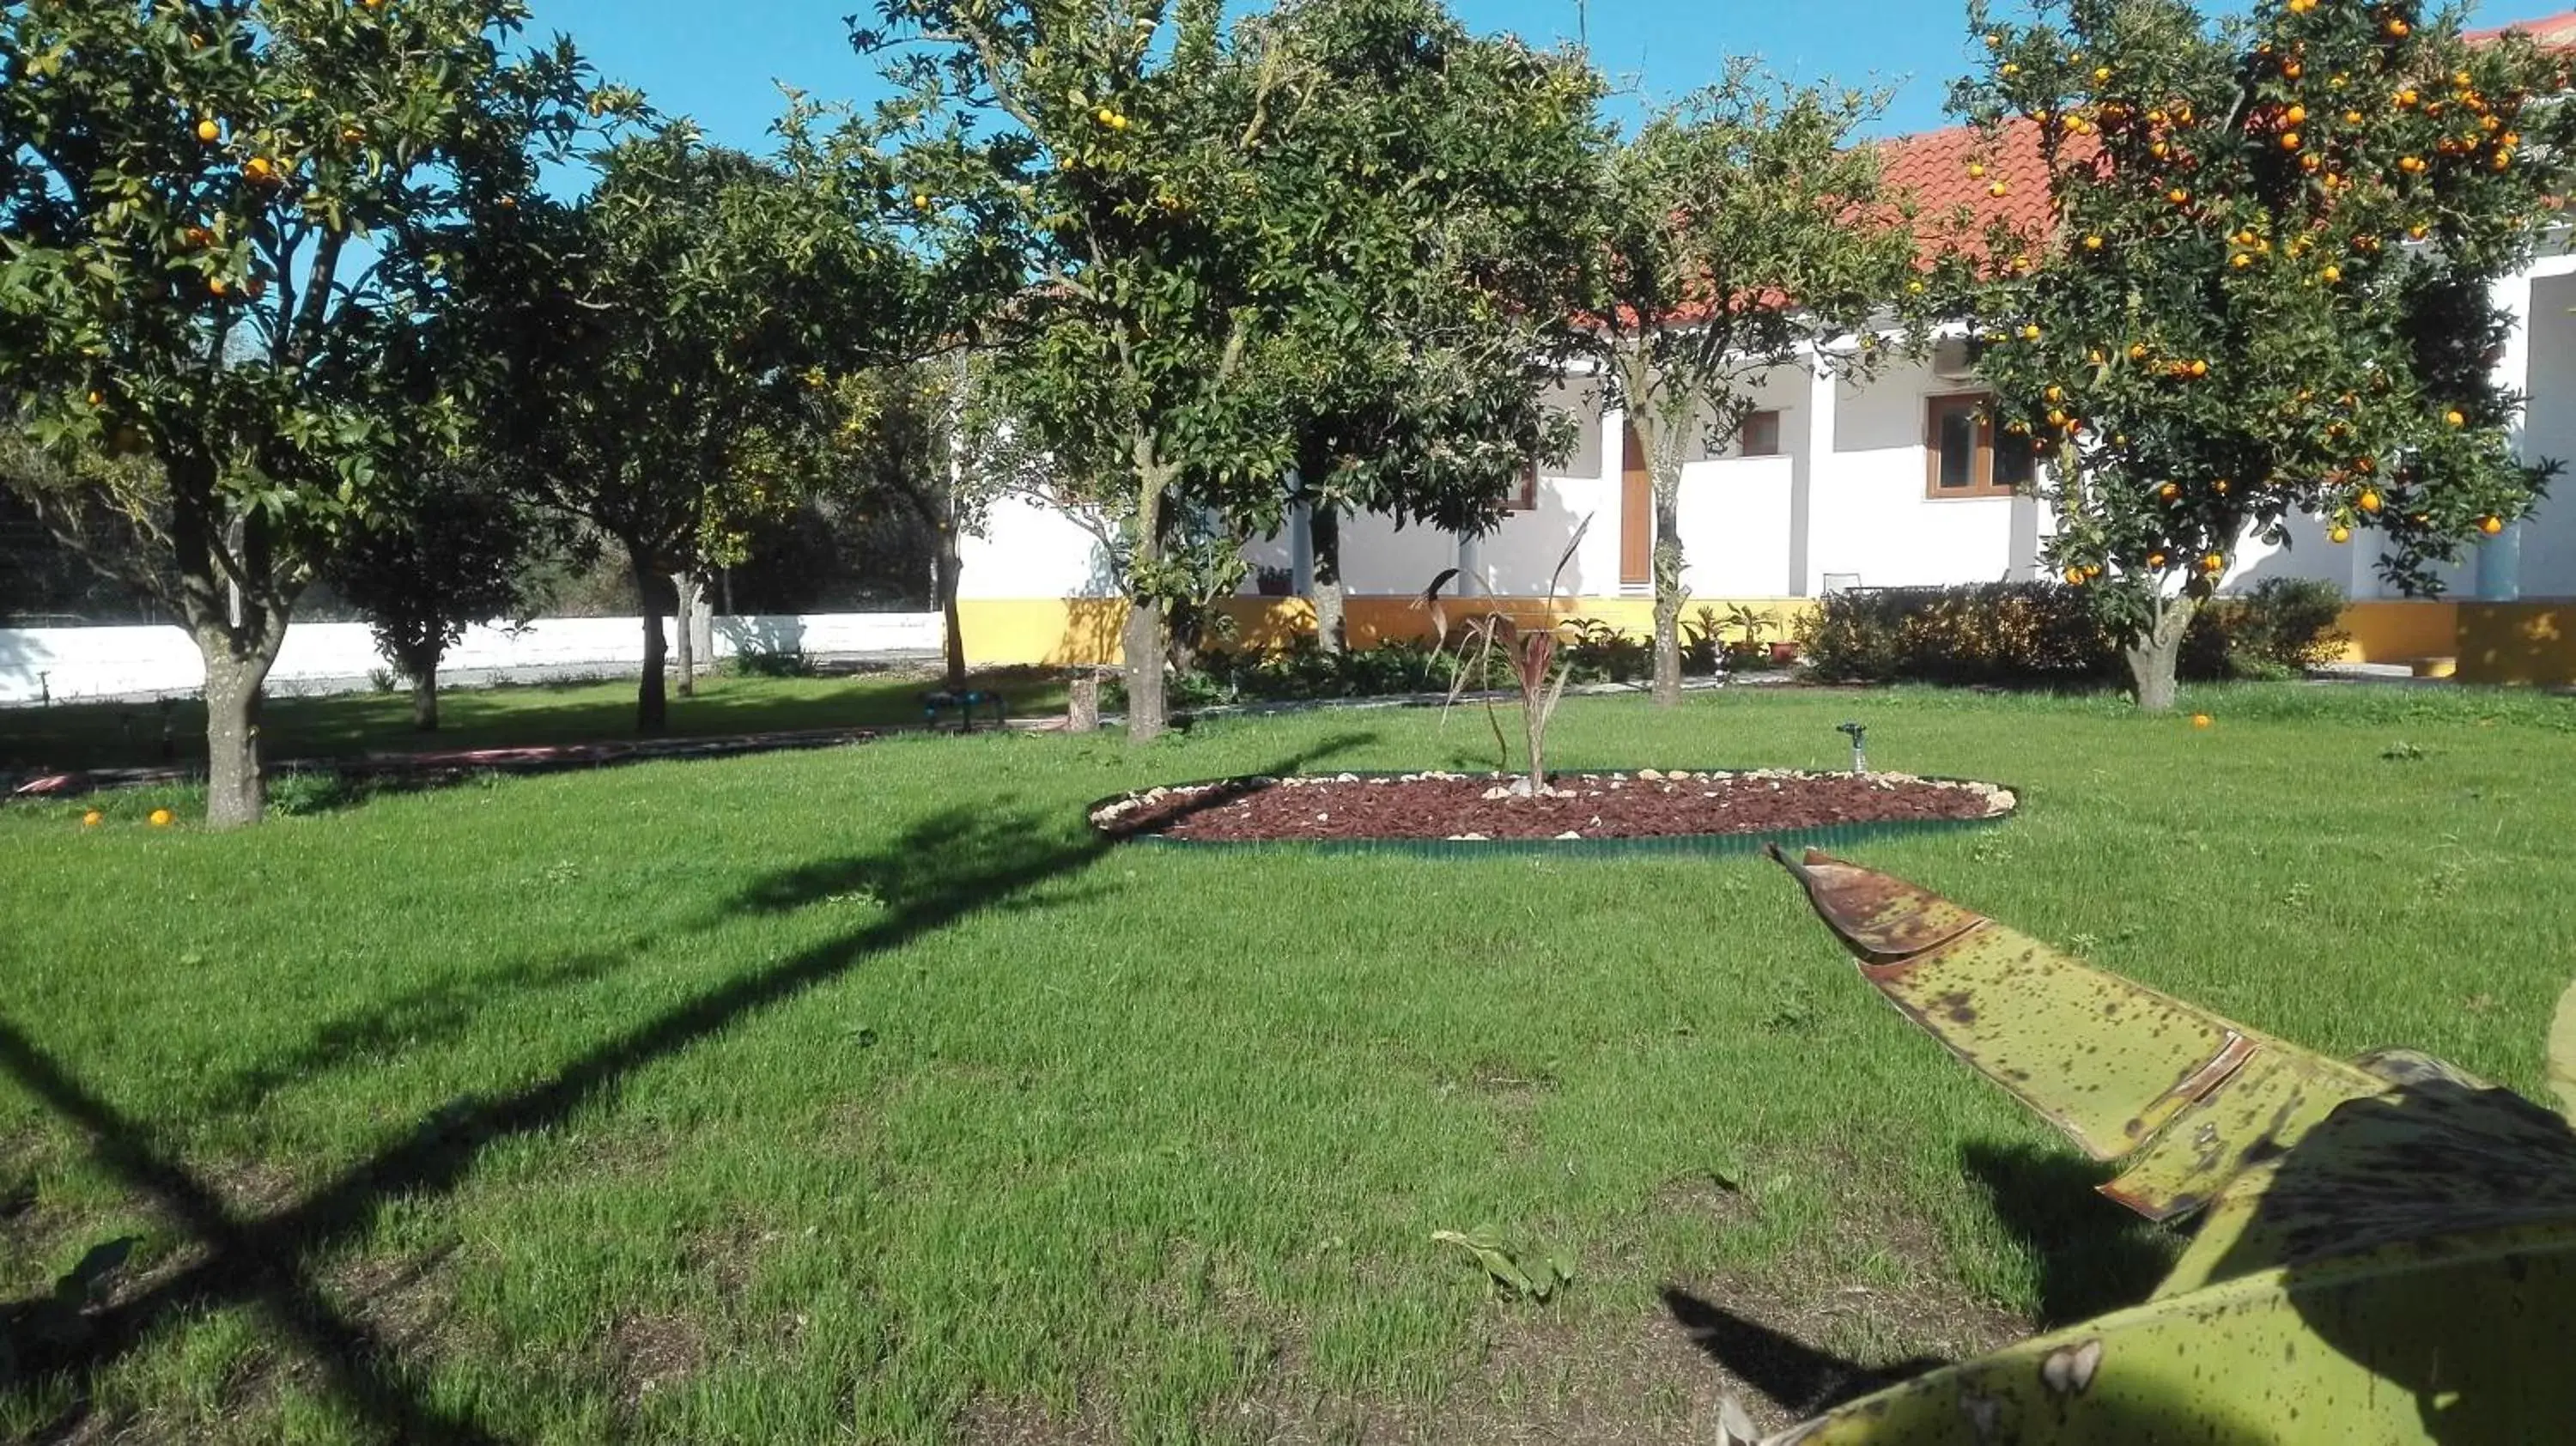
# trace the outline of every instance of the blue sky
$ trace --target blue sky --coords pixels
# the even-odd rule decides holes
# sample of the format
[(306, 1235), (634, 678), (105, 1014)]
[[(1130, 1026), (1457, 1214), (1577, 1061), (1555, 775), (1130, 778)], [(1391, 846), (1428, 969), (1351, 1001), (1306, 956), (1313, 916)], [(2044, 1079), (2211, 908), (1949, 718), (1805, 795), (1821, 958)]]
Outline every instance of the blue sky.
[[(1729, 55), (1753, 54), (1789, 78), (1897, 86), (1895, 102), (1877, 131), (1894, 132), (1939, 126), (1946, 84), (1967, 65), (1964, 5), (1956, 0), (1588, 0), (1588, 37), (1597, 63), (1624, 88), (1652, 99), (1670, 98), (1716, 77)], [(757, 150), (780, 105), (774, 82), (784, 82), (826, 99), (863, 99), (873, 93), (873, 67), (849, 52), (842, 16), (866, 7), (869, 0), (532, 0), (536, 32), (569, 31), (607, 77), (642, 87), (659, 110), (695, 117), (717, 141)], [(1578, 0), (1450, 0), (1469, 25), (1539, 39), (1574, 38)], [(2473, 23), (2500, 24), (2576, 8), (2576, 0), (2485, 0)]]

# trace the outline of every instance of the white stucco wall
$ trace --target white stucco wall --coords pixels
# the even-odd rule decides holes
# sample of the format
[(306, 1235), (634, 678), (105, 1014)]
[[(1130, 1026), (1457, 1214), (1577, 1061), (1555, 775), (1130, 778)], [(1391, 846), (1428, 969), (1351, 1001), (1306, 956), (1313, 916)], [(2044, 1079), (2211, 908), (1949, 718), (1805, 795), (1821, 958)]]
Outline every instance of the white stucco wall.
[(1060, 509), (1015, 496), (996, 499), (989, 507), (981, 532), (961, 539), (960, 599), (1029, 599), (1116, 596), (1105, 551), (1096, 536)]
[[(185, 632), (174, 625), (0, 630), (0, 703), (185, 693), (203, 686), (203, 661)], [(470, 628), (445, 656), (441, 668), (448, 674), (595, 670), (610, 675), (642, 666), (641, 618), (541, 619), (520, 630), (488, 625)], [(721, 659), (745, 651), (800, 651), (811, 654), (934, 651), (942, 646), (942, 622), (938, 614), (852, 614), (848, 615), (724, 617), (713, 621), (712, 655)], [(389, 668), (364, 624), (291, 624), (269, 679), (273, 692), (345, 691), (368, 686), (371, 673)], [(665, 647), (676, 643), (672, 620), (663, 620)]]
[(1346, 594), (1418, 594), (1442, 572), (1458, 565), (1458, 538), (1453, 534), (1431, 527), (1411, 526), (1399, 529), (1386, 520), (1374, 518), (1344, 518), (1340, 537)]
[(1794, 451), (1805, 434), (1805, 413), (1811, 399), (1803, 368), (1783, 368), (1748, 382), (1746, 390), (1752, 409), (1779, 412), (1780, 454), (1747, 458), (1731, 437), (1711, 453), (1695, 439), (1679, 488), (1678, 519), (1684, 551), (1684, 588), (1695, 597), (1736, 599), (1781, 597), (1793, 594)]
[(1618, 412), (1603, 413), (1589, 390), (1561, 386), (1552, 403), (1575, 419), (1581, 443), (1570, 458), (1541, 472), (1534, 511), (1514, 512), (1494, 531), (1479, 539), (1475, 551), (1479, 587), (1489, 594), (1508, 596), (1543, 596), (1578, 528), (1583, 531), (1582, 542), (1556, 582), (1559, 593), (1569, 596), (1601, 596), (1619, 591), (1620, 468), (1622, 419)]
[(1855, 574), (1864, 587), (1942, 585), (2019, 579), (2031, 575), (2038, 533), (2038, 504), (2025, 498), (1933, 498), (1926, 496), (1925, 413), (1927, 397), (1973, 389), (1937, 378), (1924, 364), (1891, 365), (1867, 385), (1837, 385), (1833, 456), (1816, 467), (1807, 591), (1820, 592), (1825, 574)]
[(2561, 459), (2571, 468), (2555, 480), (2549, 500), (2521, 527), (2520, 586), (2525, 598), (2576, 598), (2576, 314), (2576, 276), (2546, 278), (2533, 284), (2529, 344), (2528, 400), (2523, 427), (2522, 453), (2527, 459)]
[(1678, 519), (1684, 547), (1684, 588), (1695, 597), (1733, 599), (1782, 597), (1791, 594), (1792, 461), (1786, 456), (1708, 460), (1685, 468), (1680, 489)]

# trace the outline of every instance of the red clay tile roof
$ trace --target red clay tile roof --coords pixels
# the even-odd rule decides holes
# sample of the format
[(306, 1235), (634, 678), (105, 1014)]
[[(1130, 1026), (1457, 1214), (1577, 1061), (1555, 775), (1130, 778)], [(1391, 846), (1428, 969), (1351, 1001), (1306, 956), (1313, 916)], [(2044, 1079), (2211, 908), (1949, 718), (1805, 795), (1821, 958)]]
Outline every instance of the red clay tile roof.
[(2528, 34), (2541, 46), (2553, 48), (2576, 48), (2576, 11), (2567, 11), (2552, 16), (2517, 22), (2504, 26), (2464, 32), (2463, 38), (2473, 43), (2493, 40), (2509, 32), (2518, 31)]
[[(1879, 143), (1883, 180), (1891, 190), (1912, 195), (1917, 209), (1915, 224), (1919, 251), (1927, 260), (1952, 244), (1971, 257), (1983, 256), (1986, 233), (2000, 219), (2025, 236), (2044, 236), (2051, 228), (2049, 175), (2038, 144), (2038, 123), (2015, 118), (1990, 140), (1972, 127), (1961, 126), (1895, 137)], [(2463, 34), (2466, 40), (2483, 43), (2515, 30), (2528, 34), (2544, 46), (2576, 49), (2576, 9), (2551, 16)], [(1687, 323), (1709, 314), (1705, 303), (1682, 308), (1669, 321)], [(1763, 306), (1784, 305), (1786, 297), (1766, 294), (1752, 304)]]
[(1953, 240), (1972, 253), (1981, 251), (1984, 235), (1996, 220), (2006, 221), (2023, 234), (2038, 235), (2049, 229), (2051, 204), (2048, 173), (2039, 148), (2037, 123), (2015, 119), (1991, 140), (1969, 127), (1956, 127), (1895, 138), (1880, 144), (1883, 180), (1894, 190), (1911, 194), (1918, 208), (1916, 230), (1927, 254)]
[[(1972, 255), (1981, 253), (1983, 236), (1994, 222), (2002, 219), (2024, 234), (2039, 235), (2049, 230), (2049, 178), (2037, 145), (2038, 124), (2027, 119), (2011, 121), (1991, 144), (1971, 127), (1957, 127), (1896, 137), (1880, 144), (1884, 180), (1894, 189), (1913, 194), (1919, 209), (1916, 228), (1926, 255), (1954, 240)], [(2545, 46), (2576, 49), (2576, 9), (2546, 17), (2465, 33), (2464, 39), (2482, 43), (2516, 30)], [(2002, 198), (1991, 194), (1998, 182), (2007, 189)], [(1971, 164), (1984, 166), (1984, 175), (1971, 174)], [(1963, 207), (1968, 218), (1963, 229), (1958, 219)]]

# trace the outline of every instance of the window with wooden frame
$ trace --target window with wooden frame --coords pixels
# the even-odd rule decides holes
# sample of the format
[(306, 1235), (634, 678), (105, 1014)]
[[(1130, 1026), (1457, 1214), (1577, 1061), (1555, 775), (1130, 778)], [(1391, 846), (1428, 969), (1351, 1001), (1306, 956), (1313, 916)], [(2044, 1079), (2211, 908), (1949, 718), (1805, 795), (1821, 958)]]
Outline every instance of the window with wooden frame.
[(1990, 410), (1992, 398), (1982, 393), (1928, 398), (1926, 428), (1927, 496), (1936, 499), (2007, 496), (2028, 485), (2034, 474), (2032, 453), (2010, 446), (1998, 448)]
[(1539, 472), (1537, 464), (1534, 460), (1525, 465), (1517, 493), (1505, 504), (1506, 513), (1537, 511), (1538, 507)]
[(1746, 458), (1781, 456), (1781, 413), (1776, 410), (1757, 410), (1747, 414), (1739, 431), (1738, 454)]

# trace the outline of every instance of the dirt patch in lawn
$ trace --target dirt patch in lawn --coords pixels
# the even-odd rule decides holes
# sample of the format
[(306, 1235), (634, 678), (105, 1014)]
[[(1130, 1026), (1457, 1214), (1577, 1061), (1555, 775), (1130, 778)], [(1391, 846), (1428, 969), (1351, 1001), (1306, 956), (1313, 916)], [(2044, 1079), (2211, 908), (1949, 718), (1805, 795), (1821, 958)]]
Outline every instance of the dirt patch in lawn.
[[(1498, 1305), (1482, 1327), (1461, 1376), (1435, 1400), (1361, 1399), (1312, 1392), (1283, 1370), (1254, 1397), (1219, 1415), (1210, 1437), (1312, 1446), (1526, 1446), (1573, 1441), (1619, 1446), (1715, 1441), (1725, 1401), (1733, 1398), (1764, 1434), (1944, 1363), (1982, 1353), (2028, 1334), (2028, 1324), (1948, 1284), (1886, 1291), (1768, 1272), (1670, 1285), (1656, 1304), (1626, 1319), (1579, 1308)], [(1015, 1444), (1092, 1438), (1035, 1434), (1008, 1438)]]
[[(1297, 1324), (1254, 1302), (1227, 1297), (1225, 1323), (1258, 1361), (1243, 1397), (1211, 1404), (1199, 1423), (1199, 1439), (1281, 1446), (1527, 1446), (1574, 1441), (1615, 1446), (1714, 1441), (1724, 1403), (1732, 1397), (1764, 1433), (1951, 1361), (1973, 1357), (2030, 1334), (2030, 1323), (1962, 1286), (1933, 1226), (1855, 1180), (1832, 1225), (1761, 1266), (1682, 1270), (1643, 1233), (1601, 1239), (1572, 1290), (1559, 1302), (1497, 1301), (1482, 1311), (1454, 1367), (1424, 1393), (1354, 1394), (1314, 1382)], [(981, 1398), (953, 1425), (960, 1446), (1061, 1446), (1118, 1437), (1123, 1425), (1110, 1385), (1092, 1382), (1071, 1407), (1053, 1410), (1032, 1398)], [(1640, 1203), (1640, 1221), (1682, 1213), (1748, 1225), (1766, 1209), (1757, 1196), (1722, 1175), (1694, 1174), (1671, 1179)], [(1866, 1240), (1874, 1261), (1864, 1280), (1841, 1241)], [(1828, 1151), (1824, 1168), (1850, 1168)]]
[(1634, 773), (1559, 774), (1545, 793), (1531, 795), (1511, 776), (1432, 773), (1241, 779), (1152, 789), (1095, 807), (1093, 824), (1115, 838), (1149, 837), (1208, 843), (1636, 839), (1778, 834), (1860, 825), (1981, 820), (2008, 814), (2017, 804), (2012, 792), (1992, 785), (1886, 774), (1640, 770)]
[(606, 1344), (612, 1378), (617, 1382), (619, 1403), (630, 1415), (658, 1391), (684, 1383), (701, 1371), (711, 1356), (707, 1333), (701, 1321), (675, 1312), (644, 1312), (622, 1315), (611, 1324)]

